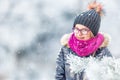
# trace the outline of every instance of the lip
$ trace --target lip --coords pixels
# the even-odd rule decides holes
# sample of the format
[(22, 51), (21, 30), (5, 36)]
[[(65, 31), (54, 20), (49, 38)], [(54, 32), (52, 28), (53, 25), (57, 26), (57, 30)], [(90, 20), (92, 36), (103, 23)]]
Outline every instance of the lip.
[(84, 37), (79, 37), (80, 39), (84, 39)]

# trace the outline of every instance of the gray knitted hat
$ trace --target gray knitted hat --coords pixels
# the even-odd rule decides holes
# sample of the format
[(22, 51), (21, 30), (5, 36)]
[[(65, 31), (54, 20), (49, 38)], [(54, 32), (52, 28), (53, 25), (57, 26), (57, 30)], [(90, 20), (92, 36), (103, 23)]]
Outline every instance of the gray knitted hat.
[(95, 36), (96, 36), (99, 30), (101, 21), (101, 17), (99, 13), (98, 12), (97, 13), (95, 9), (91, 9), (91, 10), (86, 11), (80, 14), (76, 17), (74, 22), (73, 27), (74, 28), (76, 24), (81, 24), (89, 28), (94, 35)]

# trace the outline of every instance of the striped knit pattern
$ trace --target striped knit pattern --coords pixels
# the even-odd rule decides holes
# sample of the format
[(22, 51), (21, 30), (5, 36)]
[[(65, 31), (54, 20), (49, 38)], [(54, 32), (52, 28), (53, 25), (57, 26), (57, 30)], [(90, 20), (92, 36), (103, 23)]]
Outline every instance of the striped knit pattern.
[(100, 27), (101, 19), (100, 15), (97, 13), (95, 9), (93, 9), (82, 13), (76, 17), (74, 22), (73, 27), (74, 28), (76, 24), (81, 24), (89, 28), (94, 35), (95, 36), (96, 36), (98, 32)]

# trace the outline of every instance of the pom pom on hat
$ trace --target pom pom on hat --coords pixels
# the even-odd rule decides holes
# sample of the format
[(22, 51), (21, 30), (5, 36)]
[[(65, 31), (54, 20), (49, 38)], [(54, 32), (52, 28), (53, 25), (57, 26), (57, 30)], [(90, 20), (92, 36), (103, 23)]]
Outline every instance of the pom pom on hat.
[(88, 10), (95, 9), (98, 14), (99, 12), (99, 15), (102, 15), (104, 12), (103, 7), (101, 3), (98, 3), (95, 1), (89, 4), (88, 5)]

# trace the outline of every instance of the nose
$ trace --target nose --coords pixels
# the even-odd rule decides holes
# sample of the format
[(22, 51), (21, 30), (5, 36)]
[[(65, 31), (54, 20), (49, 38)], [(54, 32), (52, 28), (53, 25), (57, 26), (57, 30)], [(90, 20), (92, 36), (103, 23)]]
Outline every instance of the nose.
[(79, 32), (78, 35), (81, 36), (82, 36), (81, 32)]

